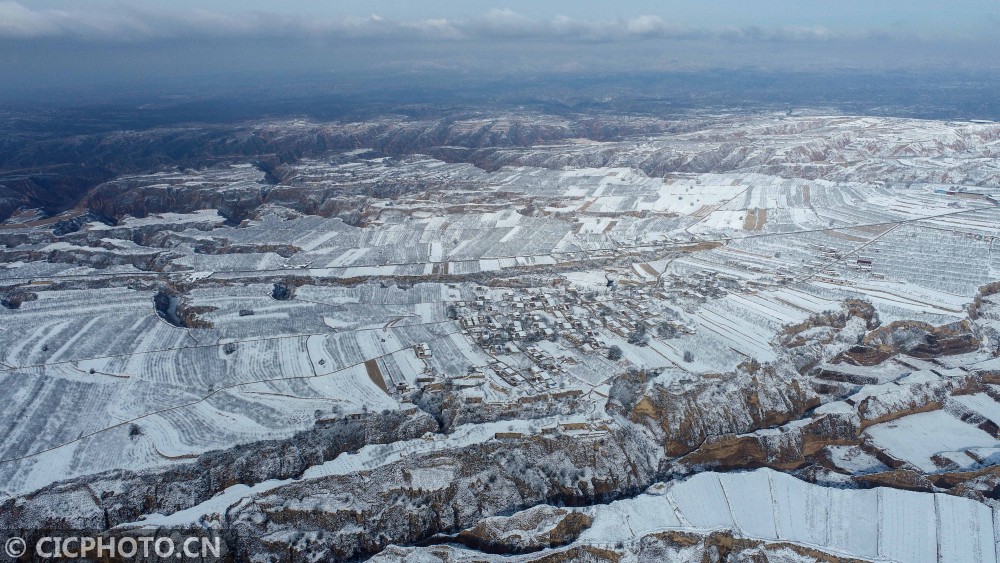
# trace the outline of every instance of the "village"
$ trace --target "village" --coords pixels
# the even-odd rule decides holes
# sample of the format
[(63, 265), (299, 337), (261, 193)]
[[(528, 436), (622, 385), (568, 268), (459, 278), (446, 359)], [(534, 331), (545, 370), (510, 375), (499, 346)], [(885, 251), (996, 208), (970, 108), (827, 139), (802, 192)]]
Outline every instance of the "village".
[[(436, 373), (428, 366), (416, 381), (419, 386), (443, 381), (452, 387), (470, 391), (467, 398), (481, 402), (485, 396), (498, 400), (515, 400), (530, 396), (589, 392), (598, 388), (615, 375), (635, 366), (616, 342), (638, 347), (647, 346), (651, 339), (668, 340), (684, 335), (694, 335), (699, 328), (684, 311), (693, 309), (708, 298), (725, 295), (725, 287), (740, 288), (736, 281), (723, 274), (700, 274), (687, 280), (671, 274), (651, 282), (631, 274), (628, 268), (608, 268), (599, 274), (593, 271), (589, 283), (574, 282), (564, 277), (556, 277), (549, 286), (499, 288), (476, 285), (460, 299), (446, 303), (447, 316), (459, 326), (461, 334), (469, 344), (489, 359), (485, 366), (469, 367), (465, 373)], [(412, 348), (417, 358), (428, 359), (434, 354), (431, 344), (421, 342)]]

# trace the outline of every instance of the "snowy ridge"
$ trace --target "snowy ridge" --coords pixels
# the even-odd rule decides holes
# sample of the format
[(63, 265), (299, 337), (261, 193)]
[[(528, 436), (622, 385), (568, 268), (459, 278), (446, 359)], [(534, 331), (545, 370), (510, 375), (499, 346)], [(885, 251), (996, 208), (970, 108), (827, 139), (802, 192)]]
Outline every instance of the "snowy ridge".
[(997, 562), (996, 540), (991, 509), (982, 504), (961, 497), (884, 488), (866, 490), (833, 488), (807, 483), (786, 474), (767, 469), (741, 473), (702, 473), (672, 485), (656, 485), (647, 494), (586, 510), (594, 519), (593, 525), (580, 536), (578, 542), (596, 545), (613, 544), (623, 538), (637, 539), (653, 533), (673, 530), (703, 533), (731, 529), (736, 536), (751, 539), (793, 543), (836, 555), (882, 561), (919, 562)]
[(250, 498), (299, 481), (317, 479), (333, 475), (341, 475), (372, 470), (401, 460), (405, 457), (460, 448), (492, 439), (497, 433), (518, 431), (528, 434), (536, 433), (542, 427), (586, 422), (586, 416), (556, 416), (530, 420), (516, 420), (474, 425), (462, 425), (449, 435), (436, 435), (389, 444), (374, 444), (365, 446), (355, 453), (345, 453), (330, 461), (311, 467), (298, 479), (269, 480), (252, 486), (241, 484), (232, 486), (203, 503), (169, 515), (151, 514), (136, 522), (121, 524), (121, 528), (140, 527), (210, 525), (221, 523), (222, 515), (231, 507)]

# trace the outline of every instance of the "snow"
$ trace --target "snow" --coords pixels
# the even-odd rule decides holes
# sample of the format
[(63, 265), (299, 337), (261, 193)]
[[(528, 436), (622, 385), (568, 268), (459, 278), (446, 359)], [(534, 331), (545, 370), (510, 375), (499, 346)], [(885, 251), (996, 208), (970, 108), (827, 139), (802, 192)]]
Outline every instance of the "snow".
[(990, 538), (993, 526), (994, 514), (987, 506), (967, 502), (964, 498), (947, 495), (934, 495), (937, 525), (936, 534), (940, 545), (941, 561), (947, 561), (951, 555), (960, 555), (951, 560), (982, 563), (996, 560), (995, 538)]
[(985, 393), (978, 393), (971, 395), (961, 395), (953, 397), (951, 400), (960, 404), (981, 415), (995, 424), (1000, 424), (1000, 404), (989, 395)]
[(936, 555), (937, 547), (935, 495), (917, 495), (901, 490), (886, 488), (877, 489), (879, 505), (879, 554), (901, 561), (911, 561), (915, 563), (922, 561), (934, 562), (938, 560)]
[[(342, 453), (333, 460), (308, 468), (299, 479), (269, 480), (250, 487), (243, 484), (231, 486), (205, 502), (170, 515), (154, 514), (146, 515), (137, 521), (120, 525), (119, 528), (172, 526), (177, 527), (197, 525), (221, 525), (221, 520), (216, 516), (224, 513), (229, 507), (253, 496), (263, 494), (288, 484), (375, 469), (411, 456), (459, 448), (493, 439), (497, 432), (518, 432), (527, 435), (537, 433), (542, 428), (565, 424), (586, 422), (587, 418), (582, 415), (556, 416), (530, 420), (515, 420), (473, 425), (461, 425), (448, 435), (438, 434), (401, 442), (368, 445), (353, 453)], [(450, 484), (455, 470), (448, 466), (433, 468), (423, 468), (413, 472), (414, 482), (425, 490), (434, 490), (446, 487)]]
[(982, 504), (960, 497), (883, 488), (868, 490), (831, 488), (805, 482), (786, 474), (767, 469), (729, 474), (702, 473), (680, 482), (655, 486), (646, 493), (634, 498), (583, 509), (594, 517), (594, 524), (580, 536), (580, 542), (608, 544), (654, 532), (672, 530), (705, 533), (720, 529), (733, 529), (738, 537), (771, 541), (782, 541), (822, 550), (835, 555), (868, 559), (913, 562), (996, 562), (992, 511)]
[[(508, 166), (494, 173), (420, 156), (385, 169), (383, 159), (339, 165), (319, 160), (297, 162), (302, 183), (321, 190), (349, 170), (360, 184), (404, 175), (415, 185), (462, 186), (488, 209), (499, 188), (550, 203), (570, 214), (522, 216), (511, 208), (487, 212), (448, 208), (450, 192), (433, 204), (400, 197), (391, 206), (373, 199), (379, 217), (361, 229), (340, 221), (268, 207), (242, 228), (228, 228), (215, 210), (124, 219), (119, 226), (87, 225), (103, 246), (82, 246), (83, 237), (37, 237), (13, 251), (129, 255), (160, 252), (168, 272), (195, 288), (186, 296), (216, 328), (183, 330), (160, 320), (151, 309), (152, 292), (131, 289), (69, 290), (38, 288), (39, 298), (15, 311), (0, 308), (0, 343), (9, 373), (0, 377), (9, 390), (3, 458), (32, 455), (3, 469), (3, 488), (16, 492), (96, 471), (170, 465), (180, 457), (254, 440), (286, 436), (313, 423), (313, 411), (335, 405), (344, 412), (400, 408), (397, 400), (374, 385), (360, 362), (377, 358), (387, 382), (416, 384), (418, 374), (460, 375), (495, 358), (444, 321), (445, 300), (467, 299), (472, 284), (417, 284), (406, 291), (377, 283), (302, 285), (290, 301), (274, 301), (259, 269), (326, 278), (384, 276), (455, 275), (532, 266), (519, 282), (548, 286), (558, 276), (613, 303), (630, 284), (654, 292), (679, 279), (705, 280), (696, 293), (653, 298), (640, 317), (654, 325), (670, 312), (696, 333), (634, 347), (603, 328), (597, 332), (626, 351), (624, 362), (609, 362), (603, 352), (580, 353), (568, 345), (539, 345), (551, 352), (566, 350), (565, 381), (579, 389), (607, 383), (630, 365), (671, 370), (660, 379), (666, 384), (690, 373), (727, 372), (747, 358), (785, 361), (774, 339), (781, 329), (816, 312), (839, 310), (844, 298), (867, 298), (875, 304), (883, 323), (914, 318), (937, 323), (963, 318), (978, 286), (1000, 273), (995, 210), (950, 215), (982, 203), (933, 193), (940, 186), (996, 183), (995, 141), (984, 143), (949, 124), (900, 120), (782, 117), (780, 123), (754, 118), (742, 123), (750, 163), (788, 157), (787, 178), (747, 173), (677, 174), (655, 179), (629, 167), (662, 150), (689, 156), (732, 134), (729, 125), (703, 133), (665, 135), (633, 145), (601, 145), (615, 167), (570, 169)], [(811, 488), (755, 473), (753, 477), (717, 476), (673, 488), (666, 504), (677, 503), (677, 526), (736, 526), (740, 533), (764, 537), (796, 532), (802, 542), (881, 557), (920, 557), (927, 545), (903, 542), (905, 513), (884, 513), (885, 545), (868, 519), (833, 522), (834, 516), (866, 514), (912, 501)], [(996, 438), (940, 410), (869, 427), (864, 438), (923, 471), (940, 471), (935, 455), (964, 467), (976, 465), (965, 449), (997, 456)], [(878, 368), (837, 368), (892, 384), (866, 386), (852, 398), (878, 409), (911, 404), (915, 387), (946, 386), (940, 379), (965, 373), (928, 362), (902, 358)], [(259, 189), (260, 172), (244, 164), (130, 177), (126, 181), (187, 189)], [(7, 277), (160, 275), (117, 264), (101, 269), (37, 261), (0, 265)], [(847, 147), (831, 146), (830, 166), (797, 168), (805, 139), (827, 141), (832, 131), (850, 131), (855, 140)], [(340, 457), (326, 471), (363, 470), (402, 456), (396, 448), (380, 448)], [(832, 446), (826, 452), (836, 467), (869, 473), (885, 467), (858, 447)], [(946, 409), (1000, 421), (1000, 406), (984, 393), (950, 397)], [(192, 245), (211, 240), (239, 247), (274, 243), (299, 249), (288, 258), (273, 252), (191, 253)], [(151, 233), (171, 229), (169, 251), (133, 242), (162, 236), (120, 238), (135, 226)], [(468, 391), (502, 403), (525, 391), (486, 386)], [(747, 233), (741, 219), (751, 209), (767, 210), (765, 229)], [(626, 512), (629, 526), (654, 513), (655, 497)], [(677, 251), (678, 243), (725, 239), (721, 248)], [(967, 368), (990, 353), (941, 359), (943, 365)], [(856, 414), (855, 406), (834, 401), (815, 413)], [(850, 266), (860, 251), (874, 259), (872, 273)], [(411, 346), (429, 341), (434, 358), (417, 360)], [(445, 469), (417, 477), (430, 488), (445, 480)], [(886, 232), (869, 224), (925, 217)], [(775, 136), (764, 129), (800, 125), (810, 131)], [(400, 445), (402, 449), (458, 447), (463, 441), (440, 443)], [(492, 426), (464, 430), (474, 440), (489, 439)], [(131, 439), (121, 422), (135, 420), (145, 434)], [(609, 292), (604, 267), (618, 272), (619, 289)], [(227, 356), (217, 343), (236, 342), (238, 351)], [(947, 145), (967, 143), (974, 160)], [(1000, 360), (985, 360), (979, 369), (1000, 369)], [(771, 502), (774, 518), (754, 517)], [(948, 506), (968, 528), (966, 511)], [(79, 439), (80, 433), (110, 429), (94, 438)], [(793, 178), (798, 170), (827, 179)], [(540, 267), (579, 261), (572, 269)], [(586, 154), (598, 144), (572, 145)], [(531, 147), (541, 155), (555, 145)], [(684, 493), (696, 484), (705, 494)]]
[(205, 521), (213, 521), (219, 524), (225, 521), (223, 517), (227, 509), (252, 494), (262, 493), (292, 482), (292, 480), (267, 480), (252, 486), (240, 484), (229, 487), (209, 500), (190, 508), (167, 515), (157, 513), (145, 516), (137, 522), (122, 524), (115, 527), (119, 529), (187, 527)]
[(836, 467), (852, 474), (860, 474), (880, 472), (889, 470), (890, 468), (881, 463), (876, 457), (856, 446), (827, 446), (825, 449), (827, 456)]
[(690, 478), (688, 486), (678, 487), (670, 493), (673, 503), (683, 515), (685, 520), (696, 529), (714, 529), (721, 528), (730, 529), (735, 526), (731, 509), (720, 481), (720, 475), (713, 473), (703, 473)]
[[(618, 501), (599, 509), (592, 526), (584, 532), (580, 539), (582, 541), (611, 542), (635, 536), (658, 527), (680, 529), (686, 526), (678, 517), (673, 506), (662, 497), (651, 495), (641, 495), (628, 501)], [(649, 528), (650, 524), (656, 527)]]
[(434, 491), (444, 489), (450, 486), (455, 477), (456, 469), (454, 466), (443, 466), (445, 467), (421, 468), (415, 468), (409, 471), (412, 480), (407, 484), (414, 490), (421, 491)]
[(767, 506), (771, 501), (770, 475), (762, 471), (748, 474), (738, 483), (720, 479), (720, 484), (724, 493), (738, 530), (743, 534), (753, 537), (777, 537), (775, 518), (761, 518), (761, 508)]
[(894, 421), (879, 424), (869, 427), (865, 432), (875, 445), (893, 457), (907, 462), (928, 473), (939, 472), (943, 469), (932, 461), (931, 456), (944, 455), (962, 467), (973, 465), (974, 460), (962, 452), (967, 449), (981, 447), (993, 447), (1000, 446), (1000, 442), (984, 431), (963, 422), (942, 410), (910, 415)]

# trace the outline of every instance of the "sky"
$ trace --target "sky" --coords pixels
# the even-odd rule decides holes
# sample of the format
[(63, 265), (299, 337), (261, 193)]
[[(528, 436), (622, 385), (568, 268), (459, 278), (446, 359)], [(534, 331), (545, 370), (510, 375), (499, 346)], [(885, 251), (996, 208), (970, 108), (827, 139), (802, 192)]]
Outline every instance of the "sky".
[[(90, 25), (108, 32), (104, 39), (137, 35), (126, 30), (129, 25), (142, 22), (151, 26), (170, 19), (196, 27), (226, 19), (233, 25), (253, 27), (262, 23), (254, 14), (272, 14), (298, 21), (307, 28), (309, 22), (378, 16), (401, 23), (425, 20), (449, 20), (454, 22), (486, 18), (490, 12), (510, 11), (538, 22), (562, 17), (597, 23), (652, 16), (679, 27), (721, 28), (725, 27), (748, 28), (823, 28), (834, 32), (873, 31), (904, 33), (986, 34), (996, 29), (1000, 8), (994, 0), (813, 0), (626, 0), (615, 2), (587, 0), (507, 0), (503, 2), (422, 0), (306, 0), (277, 2), (272, 0), (189, 0), (112, 2), (105, 0), (6, 0), (0, 3), (0, 34), (18, 36), (56, 32), (49, 24), (62, 28), (57, 33), (74, 34), (74, 27), (84, 28)], [(71, 25), (67, 18), (77, 18), (83, 25)], [(155, 29), (143, 30), (155, 35)]]
[(18, 95), (154, 88), (177, 93), (194, 83), (221, 85), (263, 82), (281, 75), (357, 77), (369, 72), (396, 73), (432, 72), (468, 76), (515, 74), (645, 72), (734, 68), (766, 71), (869, 70), (956, 70), (997, 72), (1000, 59), (1000, 4), (995, 0), (625, 0), (610, 3), (587, 0), (502, 1), (282, 0), (168, 0), (0, 0), (0, 68), (7, 86), (0, 85), (0, 100)]

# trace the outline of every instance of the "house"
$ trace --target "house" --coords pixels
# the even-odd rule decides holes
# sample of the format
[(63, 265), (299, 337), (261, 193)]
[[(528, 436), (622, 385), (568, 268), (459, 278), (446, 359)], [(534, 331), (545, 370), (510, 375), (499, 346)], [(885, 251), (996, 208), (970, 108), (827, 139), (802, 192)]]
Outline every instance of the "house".
[(414, 349), (417, 357), (422, 359), (432, 357), (432, 352), (430, 348), (428, 343), (420, 343), (415, 346)]

